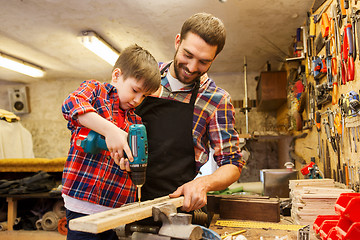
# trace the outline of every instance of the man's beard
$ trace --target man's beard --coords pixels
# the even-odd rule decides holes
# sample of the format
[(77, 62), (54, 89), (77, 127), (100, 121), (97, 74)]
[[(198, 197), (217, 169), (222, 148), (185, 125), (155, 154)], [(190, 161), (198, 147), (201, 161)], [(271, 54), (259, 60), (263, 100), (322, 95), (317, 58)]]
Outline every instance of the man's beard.
[[(205, 72), (197, 72), (191, 74), (195, 74), (191, 76), (194, 77), (190, 82), (185, 79), (181, 79), (179, 71), (180, 72), (181, 65), (179, 64), (178, 63), (176, 56), (178, 52), (177, 50), (174, 57), (174, 63), (173, 61), (174, 66), (174, 70), (176, 79), (180, 81), (181, 83), (186, 84), (190, 84), (194, 83), (199, 80), (199, 78), (209, 70), (208, 68)], [(188, 72), (191, 72), (186, 68), (184, 69)]]

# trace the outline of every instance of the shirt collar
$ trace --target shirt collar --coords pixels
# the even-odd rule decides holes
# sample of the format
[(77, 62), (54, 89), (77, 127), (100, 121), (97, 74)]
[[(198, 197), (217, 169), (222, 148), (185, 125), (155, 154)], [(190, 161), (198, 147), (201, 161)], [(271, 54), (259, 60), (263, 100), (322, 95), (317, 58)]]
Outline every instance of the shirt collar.
[[(170, 89), (170, 85), (166, 77), (167, 72), (169, 71), (169, 67), (167, 67), (161, 76), (161, 85), (166, 88)], [(207, 74), (207, 72), (200, 77), (200, 87), (201, 87), (206, 83), (209, 78)], [(169, 63), (172, 63), (172, 61), (170, 62), (160, 63), (160, 70), (164, 69)], [(192, 90), (194, 86), (195, 85), (191, 85), (191, 87), (186, 87), (182, 89), (186, 90)]]

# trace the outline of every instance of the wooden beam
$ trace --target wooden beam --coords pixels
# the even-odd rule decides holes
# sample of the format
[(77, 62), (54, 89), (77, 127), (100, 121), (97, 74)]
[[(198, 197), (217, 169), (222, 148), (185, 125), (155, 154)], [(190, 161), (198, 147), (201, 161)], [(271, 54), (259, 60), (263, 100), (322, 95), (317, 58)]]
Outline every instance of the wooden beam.
[(70, 220), (69, 224), (69, 228), (72, 230), (93, 233), (100, 233), (117, 227), (123, 225), (147, 218), (152, 216), (152, 207), (158, 205), (168, 203), (174, 204), (176, 208), (183, 206), (184, 197), (174, 198), (170, 198), (167, 196), (139, 203), (138, 202), (124, 205), (124, 206), (99, 213), (86, 216), (71, 220)]
[(236, 199), (227, 198), (229, 199), (221, 199), (220, 204), (220, 219), (231, 219), (250, 220), (272, 222), (280, 222), (280, 204), (278, 199)]

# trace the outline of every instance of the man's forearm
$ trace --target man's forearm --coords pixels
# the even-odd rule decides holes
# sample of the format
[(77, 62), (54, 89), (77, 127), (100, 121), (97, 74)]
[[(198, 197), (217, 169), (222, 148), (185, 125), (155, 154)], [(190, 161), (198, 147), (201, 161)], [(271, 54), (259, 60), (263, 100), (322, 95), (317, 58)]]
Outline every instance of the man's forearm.
[(207, 192), (212, 191), (217, 191), (222, 190), (226, 188), (233, 183), (238, 180), (240, 176), (240, 172), (237, 166), (231, 164), (227, 164), (220, 167), (213, 173), (209, 175), (202, 177), (201, 177), (204, 182), (207, 186)]

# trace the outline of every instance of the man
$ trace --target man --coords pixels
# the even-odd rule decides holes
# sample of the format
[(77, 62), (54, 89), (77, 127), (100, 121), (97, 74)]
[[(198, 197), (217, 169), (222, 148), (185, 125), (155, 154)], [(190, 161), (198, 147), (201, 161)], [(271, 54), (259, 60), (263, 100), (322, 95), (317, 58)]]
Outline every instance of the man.
[[(237, 180), (245, 163), (240, 153), (238, 134), (234, 128), (234, 108), (231, 103), (229, 94), (215, 85), (215, 82), (208, 78), (207, 73), (212, 63), (223, 48), (226, 36), (224, 26), (220, 19), (206, 13), (198, 13), (186, 20), (180, 33), (175, 37), (175, 47), (176, 51), (173, 62), (160, 64), (162, 76), (161, 88), (153, 95), (147, 97), (141, 105), (137, 108), (136, 113), (141, 116), (147, 130), (149, 144), (149, 155), (146, 182), (142, 189), (143, 200), (147, 200), (170, 194), (170, 197), (178, 197), (184, 195), (183, 211), (191, 211), (203, 207), (207, 202), (207, 191), (222, 190)], [(214, 148), (214, 158), (219, 167), (214, 173), (194, 179), (201, 166), (208, 161), (210, 147)], [(121, 169), (130, 170), (128, 164), (123, 160), (119, 162)]]

